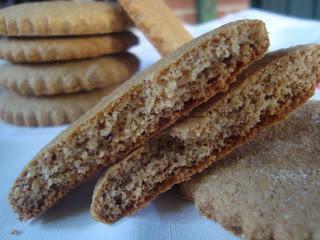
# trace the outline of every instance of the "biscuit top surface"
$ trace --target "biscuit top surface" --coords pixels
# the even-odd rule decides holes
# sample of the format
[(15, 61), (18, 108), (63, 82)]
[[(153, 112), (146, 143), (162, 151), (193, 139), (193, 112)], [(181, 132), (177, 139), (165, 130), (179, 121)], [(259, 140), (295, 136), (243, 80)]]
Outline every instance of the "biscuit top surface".
[(228, 229), (238, 234), (244, 233), (248, 239), (318, 239), (319, 235), (320, 213), (318, 209), (320, 194), (320, 144), (320, 101), (310, 101), (297, 112), (291, 115), (287, 121), (275, 126), (255, 139), (250, 143), (246, 144), (190, 182), (184, 185), (185, 189), (190, 189), (193, 193), (197, 208), (205, 215), (220, 222)]
[(75, 2), (55, 1), (53, 2), (42, 2), (28, 3), (11, 6), (0, 10), (0, 34), (8, 36), (54, 36), (77, 35), (85, 35), (98, 34), (123, 31), (129, 25), (130, 21), (126, 15), (118, 5), (108, 3), (96, 2)]

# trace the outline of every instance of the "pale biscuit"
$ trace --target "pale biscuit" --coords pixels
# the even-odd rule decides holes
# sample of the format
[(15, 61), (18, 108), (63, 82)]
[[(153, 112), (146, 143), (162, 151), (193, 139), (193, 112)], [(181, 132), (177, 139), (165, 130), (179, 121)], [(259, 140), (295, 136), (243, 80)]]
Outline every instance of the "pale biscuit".
[(126, 80), (132, 76), (139, 67), (139, 62), (135, 56), (129, 53), (121, 53), (117, 54), (111, 55), (96, 58), (72, 61), (68, 62), (46, 63), (36, 64), (16, 64), (6, 63), (0, 65), (0, 87), (14, 91), (22, 95), (26, 95), (39, 96), (72, 93), (82, 91), (86, 91), (97, 88), (103, 88)]
[(27, 3), (11, 6), (0, 10), (0, 35), (9, 36), (59, 36), (82, 35), (102, 34), (123, 31), (129, 26), (130, 22), (127, 16), (119, 6), (109, 3), (92, 1), (88, 2), (60, 1), (53, 1), (51, 2), (41, 2)]
[(182, 23), (179, 18), (175, 16), (168, 6), (161, 0), (133, 0), (135, 1), (127, 0), (119, 0), (119, 2), (131, 18), (135, 24), (146, 36), (161, 54), (165, 55), (181, 46), (185, 43), (190, 41), (192, 37), (184, 27)]
[(115, 89), (120, 84), (115, 84), (102, 89), (93, 90), (89, 92), (85, 92), (63, 95), (59, 95), (47, 97), (38, 97), (22, 96), (6, 90), (0, 90), (0, 118), (7, 123), (23, 126), (35, 127), (40, 126), (49, 126), (67, 124), (75, 121), (83, 114), (93, 107), (105, 96)]
[(10, 204), (23, 220), (29, 219), (39, 215), (52, 206), (72, 189), (89, 177), (113, 163), (120, 160), (176, 121), (180, 117), (186, 114), (203, 102), (220, 92), (226, 91), (237, 75), (250, 64), (261, 57), (267, 50), (269, 43), (265, 25), (260, 20), (246, 20), (231, 23), (214, 30), (184, 45), (147, 69), (137, 74), (118, 88), (112, 93), (98, 103), (96, 107), (82, 117), (40, 151), (17, 178), (10, 194)]
[(189, 182), (183, 184), (182, 191), (187, 193), (187, 198), (194, 199), (196, 207), (203, 215), (220, 223), (227, 229), (238, 235), (243, 234), (246, 239), (264, 240), (309, 239), (320, 239), (320, 213), (319, 209), (320, 189), (320, 102), (310, 101), (297, 112), (291, 115), (289, 119), (260, 135), (250, 143), (246, 144), (206, 171)]
[(127, 50), (130, 47), (138, 43), (138, 40), (136, 36), (129, 32), (122, 32), (120, 33), (116, 33), (104, 35), (69, 37), (34, 38), (0, 38), (0, 58), (15, 63), (22, 63), (45, 62), (62, 61), (89, 58), (96, 57), (114, 53), (123, 52)]
[(124, 216), (132, 214), (146, 205), (159, 194), (169, 189), (174, 185), (187, 180), (193, 175), (203, 170), (258, 134), (266, 128), (282, 120), (314, 94), (316, 84), (320, 82), (320, 45), (306, 45), (275, 52), (267, 55), (259, 61), (255, 62), (240, 75), (229, 91), (219, 94), (198, 108), (187, 117), (162, 135), (137, 149), (127, 157), (107, 169), (105, 173), (99, 180), (95, 188), (91, 206), (91, 214), (99, 221), (110, 223)]

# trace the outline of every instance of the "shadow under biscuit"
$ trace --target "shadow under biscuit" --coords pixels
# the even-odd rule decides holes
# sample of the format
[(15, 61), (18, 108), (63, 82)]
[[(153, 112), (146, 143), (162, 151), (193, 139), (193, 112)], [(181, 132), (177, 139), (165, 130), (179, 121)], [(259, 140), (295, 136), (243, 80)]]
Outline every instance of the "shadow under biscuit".
[[(99, 174), (95, 176), (90, 178), (90, 179), (73, 190), (68, 194), (58, 203), (54, 206), (46, 211), (43, 215), (36, 219), (35, 219), (30, 223), (35, 224), (42, 224), (47, 226), (45, 228), (56, 227), (56, 223), (57, 224), (61, 225), (61, 222), (67, 222), (69, 228), (81, 228), (95, 223), (90, 215), (90, 205), (94, 187), (97, 181)], [(74, 222), (69, 220), (74, 219)]]
[(165, 218), (167, 223), (169, 221), (174, 221), (178, 218), (181, 223), (184, 223), (192, 221), (197, 221), (197, 219), (195, 219), (188, 217), (188, 208), (192, 207), (193, 209), (192, 203), (189, 202), (182, 199), (181, 200), (180, 194), (177, 187), (174, 187), (169, 191), (162, 194), (156, 199), (155, 199), (153, 203), (155, 206), (156, 211), (160, 218)]

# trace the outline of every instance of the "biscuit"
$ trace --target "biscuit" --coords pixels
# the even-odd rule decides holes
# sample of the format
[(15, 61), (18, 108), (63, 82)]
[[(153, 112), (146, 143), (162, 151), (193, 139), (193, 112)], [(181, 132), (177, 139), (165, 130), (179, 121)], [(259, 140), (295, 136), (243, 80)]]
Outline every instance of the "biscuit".
[(9, 36), (59, 36), (82, 35), (102, 34), (123, 31), (129, 26), (130, 20), (119, 6), (109, 3), (92, 1), (88, 2), (62, 1), (55, 1), (51, 2), (45, 2), (25, 3), (4, 8), (0, 10), (0, 35)]
[(119, 0), (119, 2), (128, 14), (138, 28), (142, 31), (155, 47), (161, 54), (161, 55), (165, 55), (183, 45), (183, 44), (192, 40), (192, 37), (184, 27), (182, 23), (179, 18), (175, 16), (168, 6), (161, 0), (137, 0), (133, 1), (129, 0)]
[(320, 82), (320, 45), (306, 45), (269, 54), (259, 61), (254, 63), (240, 75), (229, 91), (219, 94), (197, 109), (186, 118), (158, 138), (153, 140), (137, 149), (126, 158), (110, 167), (99, 180), (95, 188), (91, 206), (91, 214), (99, 221), (110, 223), (122, 217), (133, 213), (144, 206), (158, 195), (169, 189), (174, 185), (187, 180), (194, 174), (203, 170), (210, 165), (252, 138), (264, 129), (283, 119), (291, 112), (313, 95), (317, 82)]
[(103, 35), (72, 37), (62, 37), (40, 38), (0, 38), (0, 58), (15, 63), (51, 62), (71, 60), (88, 58), (97, 57), (113, 53), (124, 52), (130, 47), (138, 43), (138, 40), (136, 36), (129, 32), (123, 32), (117, 33)]
[(97, 88), (103, 88), (126, 80), (131, 77), (138, 68), (139, 62), (134, 55), (127, 53), (121, 53), (117, 54), (111, 55), (96, 58), (72, 61), (68, 62), (33, 64), (15, 64), (7, 63), (0, 65), (0, 87), (14, 91), (22, 95), (26, 95), (39, 96), (71, 93), (91, 90)]
[(220, 223), (227, 229), (238, 235), (243, 234), (246, 239), (268, 240), (293, 239), (320, 239), (320, 213), (319, 209), (320, 189), (320, 127), (320, 102), (310, 101), (297, 112), (291, 115), (288, 120), (268, 130), (249, 143), (243, 146), (229, 155), (222, 161), (216, 164), (189, 182), (183, 184), (182, 191), (186, 189), (193, 189), (187, 192), (188, 198), (194, 198), (195, 204), (201, 214)]
[(23, 126), (35, 127), (38, 126), (49, 126), (67, 124), (75, 121), (84, 113), (94, 106), (106, 95), (116, 88), (120, 84), (118, 83), (102, 89), (93, 90), (89, 92), (85, 92), (63, 95), (58, 95), (47, 97), (38, 97), (22, 96), (6, 90), (1, 90), (0, 95), (0, 118), (7, 123)]
[(144, 143), (197, 106), (219, 92), (226, 91), (237, 75), (250, 64), (262, 56), (267, 50), (269, 43), (265, 26), (260, 20), (246, 20), (231, 23), (221, 27), (202, 36), (183, 46), (127, 81), (100, 102), (97, 106), (87, 113), (40, 151), (21, 173), (16, 180), (10, 194), (10, 203), (13, 209), (20, 215), (20, 219), (26, 220), (37, 216), (53, 205), (73, 188), (98, 171), (123, 158), (136, 148)]

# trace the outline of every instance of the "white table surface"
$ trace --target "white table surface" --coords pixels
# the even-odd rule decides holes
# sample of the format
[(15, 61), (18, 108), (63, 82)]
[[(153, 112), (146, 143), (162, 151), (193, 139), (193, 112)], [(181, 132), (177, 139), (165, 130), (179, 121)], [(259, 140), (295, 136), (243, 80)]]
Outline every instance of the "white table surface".
[[(89, 209), (94, 181), (88, 183), (75, 190), (59, 203), (39, 218), (25, 223), (19, 222), (16, 216), (9, 207), (7, 199), (8, 193), (13, 182), (26, 163), (33, 157), (36, 152), (67, 126), (59, 127), (37, 128), (32, 129), (12, 126), (0, 122), (0, 167), (1, 171), (0, 178), (0, 239), (49, 239), (75, 239), (79, 240), (86, 239), (135, 239), (139, 240), (148, 239), (158, 240), (173, 239), (238, 239), (226, 231), (219, 225), (203, 218), (198, 214), (192, 204), (181, 200), (176, 190), (172, 190), (162, 195), (143, 210), (131, 217), (127, 217), (112, 225), (106, 225), (94, 221), (89, 214)], [(271, 44), (270, 50), (301, 44), (315, 42), (320, 43), (320, 22), (291, 18), (255, 10), (247, 10), (239, 13), (227, 16), (221, 19), (197, 26), (187, 26), (193, 35), (197, 36), (223, 24), (238, 19), (263, 19), (266, 23), (270, 34)], [(136, 31), (142, 44), (130, 50), (138, 55), (141, 60), (141, 67), (144, 68), (156, 61), (160, 57), (140, 32)], [(10, 234), (14, 228), (20, 233), (16, 236)], [(320, 99), (320, 95), (318, 91), (314, 98)]]

